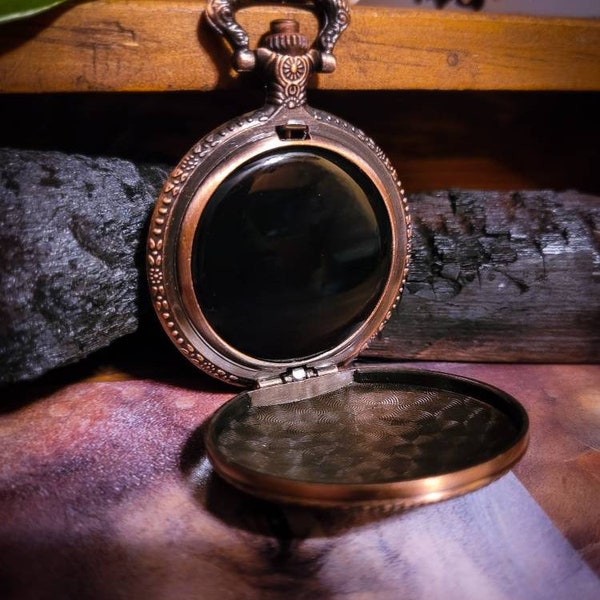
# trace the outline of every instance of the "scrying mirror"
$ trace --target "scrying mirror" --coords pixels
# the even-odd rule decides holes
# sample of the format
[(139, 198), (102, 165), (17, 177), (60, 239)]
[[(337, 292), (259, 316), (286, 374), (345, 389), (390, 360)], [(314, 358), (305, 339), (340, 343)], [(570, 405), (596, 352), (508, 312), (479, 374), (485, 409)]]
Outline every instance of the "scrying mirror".
[(352, 335), (374, 308), (386, 283), (391, 263), (391, 235), (390, 220), (380, 193), (369, 177), (355, 164), (335, 152), (319, 148), (298, 146), (268, 152), (251, 159), (237, 169), (219, 185), (203, 211), (194, 240), (192, 255), (192, 279), (198, 303), (208, 323), (226, 343), (242, 353), (267, 361), (290, 361), (312, 356), (333, 348)]

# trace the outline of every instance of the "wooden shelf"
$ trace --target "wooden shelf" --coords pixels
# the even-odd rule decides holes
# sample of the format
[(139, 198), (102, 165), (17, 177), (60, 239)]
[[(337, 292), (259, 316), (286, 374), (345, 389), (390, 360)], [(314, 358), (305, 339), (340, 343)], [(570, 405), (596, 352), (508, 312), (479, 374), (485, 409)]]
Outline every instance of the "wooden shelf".
[[(600, 20), (537, 18), (358, 7), (353, 10), (353, 24), (342, 37), (336, 49), (340, 69), (332, 75), (318, 77), (314, 85), (331, 89), (550, 90), (600, 90)], [(229, 51), (200, 17), (202, 8), (194, 0), (96, 0), (52, 11), (36, 18), (4, 25), (0, 42), (0, 92), (49, 92), (207, 90), (235, 87), (237, 83), (229, 68)], [(309, 12), (292, 9), (254, 7), (240, 10), (240, 19), (255, 41), (265, 30), (270, 19), (297, 14), (304, 31), (314, 36), (316, 21)]]

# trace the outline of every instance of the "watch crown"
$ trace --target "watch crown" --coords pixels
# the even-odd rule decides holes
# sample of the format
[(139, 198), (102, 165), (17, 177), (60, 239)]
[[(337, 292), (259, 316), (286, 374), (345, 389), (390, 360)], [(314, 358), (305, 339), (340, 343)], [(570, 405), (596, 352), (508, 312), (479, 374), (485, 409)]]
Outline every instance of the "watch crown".
[(279, 19), (271, 22), (270, 27), (270, 32), (263, 38), (263, 45), (275, 52), (291, 55), (301, 55), (306, 53), (309, 47), (307, 38), (299, 32), (299, 23), (293, 19)]

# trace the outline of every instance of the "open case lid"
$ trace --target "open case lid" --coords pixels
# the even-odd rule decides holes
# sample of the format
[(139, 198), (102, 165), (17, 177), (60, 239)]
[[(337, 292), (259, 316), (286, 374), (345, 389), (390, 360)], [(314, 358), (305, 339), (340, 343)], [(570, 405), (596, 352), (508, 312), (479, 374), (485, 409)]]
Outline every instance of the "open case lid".
[(319, 1), (326, 17), (316, 45), (310, 49), (294, 21), (276, 21), (257, 52), (251, 53), (232, 16), (233, 0), (210, 0), (208, 8), (209, 21), (233, 43), (238, 66), (251, 69), (257, 62), (268, 75), (266, 106), (229, 122), (199, 141), (169, 176), (152, 217), (147, 254), (150, 289), (162, 326), (182, 353), (196, 366), (215, 377), (251, 390), (230, 401), (212, 418), (207, 437), (207, 452), (218, 473), (240, 488), (262, 497), (305, 504), (331, 505), (357, 502), (414, 504), (438, 500), (479, 487), (506, 471), (524, 453), (527, 443), (527, 416), (517, 402), (499, 390), (474, 382), (441, 374), (341, 368), (350, 362), (382, 328), (401, 296), (410, 250), (410, 222), (403, 190), (388, 159), (369, 137), (343, 120), (306, 106), (305, 89), (311, 70), (333, 70), (332, 46), (349, 21), (343, 0)]
[(233, 485), (251, 494), (272, 500), (317, 506), (385, 505), (402, 508), (444, 500), (482, 487), (508, 471), (524, 454), (528, 443), (528, 418), (521, 405), (501, 390), (474, 380), (441, 373), (379, 366), (348, 369), (309, 380), (242, 393), (221, 407), (210, 421), (206, 436), (207, 453), (217, 472)]

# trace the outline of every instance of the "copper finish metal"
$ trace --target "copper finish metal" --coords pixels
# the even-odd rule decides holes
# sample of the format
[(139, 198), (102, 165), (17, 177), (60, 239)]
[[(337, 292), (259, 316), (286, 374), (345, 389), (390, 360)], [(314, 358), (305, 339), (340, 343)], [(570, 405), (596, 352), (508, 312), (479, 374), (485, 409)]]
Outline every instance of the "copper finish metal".
[[(274, 22), (261, 47), (253, 53), (255, 66), (261, 69), (267, 82), (267, 101), (261, 109), (230, 121), (198, 142), (169, 176), (155, 208), (148, 243), (148, 271), (154, 306), (165, 330), (186, 358), (210, 375), (236, 385), (251, 386), (261, 379), (269, 378), (296, 367), (316, 368), (345, 363), (358, 354), (381, 329), (399, 300), (407, 272), (411, 225), (403, 189), (394, 168), (376, 143), (360, 130), (340, 119), (306, 105), (306, 85), (311, 72), (323, 68), (323, 55), (331, 54), (334, 44), (350, 19), (344, 1), (328, 0), (324, 5), (324, 25), (314, 46), (309, 51), (293, 20), (279, 20)], [(376, 306), (360, 328), (341, 344), (309, 359), (269, 362), (244, 355), (220, 338), (206, 321), (192, 287), (191, 258), (194, 235), (203, 210), (217, 186), (243, 162), (259, 153), (279, 148), (292, 149), (299, 146), (329, 149), (347, 158), (359, 166), (377, 187), (385, 203), (392, 228), (392, 264), (385, 286)], [(231, 12), (237, 3), (212, 0), (206, 9), (211, 24), (229, 39), (240, 57), (247, 53), (247, 38), (240, 33)], [(293, 134), (299, 127), (303, 133), (300, 140)]]
[[(321, 26), (319, 34), (311, 53), (315, 60), (315, 67), (318, 72), (331, 72), (335, 70), (336, 64), (333, 54), (333, 49), (340, 36), (350, 23), (350, 13), (346, 0), (315, 0), (313, 5), (317, 8)], [(234, 15), (236, 9), (244, 4), (241, 0), (210, 0), (207, 4), (206, 12), (208, 20), (214, 29), (227, 39), (234, 51), (233, 60), (234, 68), (239, 71), (252, 71), (256, 65), (256, 54), (249, 47), (249, 36), (237, 22)]]
[[(178, 241), (174, 244), (167, 242), (167, 251), (171, 249), (177, 252), (176, 260), (181, 298), (182, 319), (186, 319), (193, 323), (202, 336), (196, 336), (192, 330), (189, 335), (196, 345), (202, 345), (202, 339), (208, 341), (209, 346), (218, 350), (223, 364), (227, 364), (227, 372), (236, 376), (255, 379), (278, 373), (298, 366), (317, 367), (327, 364), (343, 364), (359, 353), (378, 331), (399, 299), (399, 282), (403, 281), (406, 271), (407, 254), (406, 249), (407, 239), (405, 215), (388, 191), (394, 183), (388, 172), (383, 172), (378, 164), (367, 160), (344, 144), (340, 143), (338, 130), (333, 132), (337, 140), (324, 128), (316, 124), (310, 127), (311, 139), (290, 144), (273, 135), (247, 146), (221, 166), (210, 173), (191, 199), (179, 228)], [(192, 286), (191, 256), (194, 237), (202, 212), (216, 187), (232, 172), (249, 158), (269, 150), (282, 147), (292, 149), (298, 146), (330, 149), (358, 164), (377, 186), (385, 202), (392, 225), (392, 264), (384, 290), (375, 308), (359, 329), (341, 344), (312, 358), (308, 362), (304, 359), (273, 363), (256, 359), (241, 353), (221, 339), (209, 325), (199, 305)], [(313, 121), (307, 113), (303, 121)], [(205, 355), (210, 352), (210, 348), (204, 348)]]
[[(311, 72), (334, 70), (333, 47), (350, 20), (345, 0), (315, 0), (314, 6), (321, 11), (321, 32), (311, 48), (293, 20), (276, 20), (256, 51), (249, 50), (247, 33), (235, 22), (236, 0), (208, 0), (207, 19), (231, 43), (237, 70), (260, 69), (267, 82), (266, 104), (256, 111), (234, 119), (200, 140), (171, 173), (158, 200), (151, 222), (147, 255), (150, 290), (162, 326), (180, 351), (198, 368), (229, 383), (254, 389), (240, 394), (221, 408), (211, 420), (206, 442), (208, 455), (218, 473), (238, 488), (267, 499), (311, 505), (332, 506), (343, 504), (411, 506), (445, 499), (481, 487), (506, 472), (525, 453), (528, 437), (527, 415), (518, 403), (501, 391), (481, 383), (442, 374), (380, 369), (343, 369), (383, 327), (400, 298), (406, 276), (410, 245), (411, 224), (403, 189), (394, 169), (379, 147), (359, 129), (334, 116), (306, 105), (306, 86)], [(363, 323), (334, 348), (325, 348), (314, 356), (271, 361), (249, 356), (222, 339), (211, 326), (195, 293), (192, 269), (194, 244), (202, 215), (218, 187), (249, 160), (268, 152), (311, 148), (332, 152), (357, 166), (374, 185), (381, 196), (392, 231), (390, 268), (380, 295)]]

